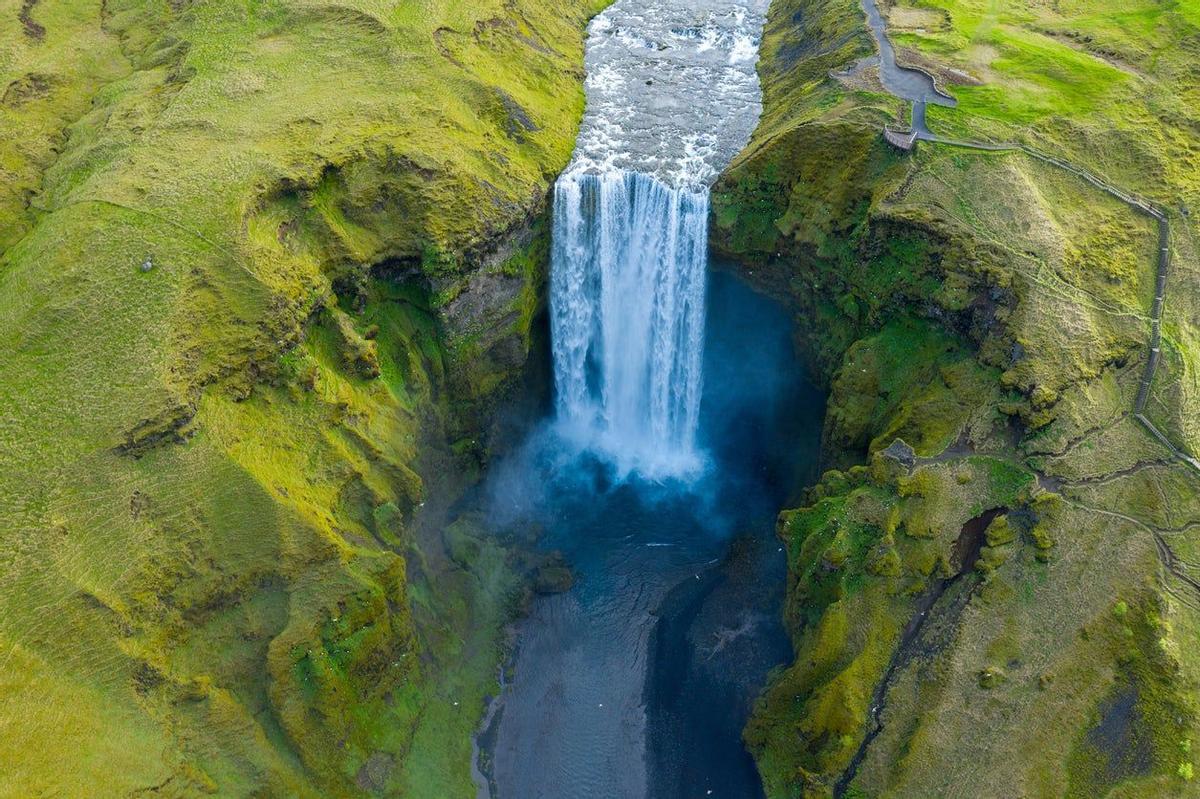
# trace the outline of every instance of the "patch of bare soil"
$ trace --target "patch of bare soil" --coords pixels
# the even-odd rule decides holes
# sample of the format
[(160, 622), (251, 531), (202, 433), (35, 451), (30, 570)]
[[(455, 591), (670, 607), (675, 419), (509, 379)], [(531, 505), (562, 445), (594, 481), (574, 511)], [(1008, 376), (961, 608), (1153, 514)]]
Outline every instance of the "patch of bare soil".
[(33, 10), (37, 4), (38, 0), (24, 0), (20, 11), (18, 17), (23, 27), (24, 32), (27, 36), (36, 41), (41, 41), (45, 37), (46, 29), (32, 18), (32, 14)]
[(37, 73), (28, 73), (17, 78), (7, 85), (0, 99), (0, 105), (11, 108), (16, 108), (30, 101), (38, 99), (47, 95), (53, 86), (54, 80), (51, 76)]
[(900, 66), (919, 69), (931, 75), (934, 79), (937, 86), (956, 85), (973, 86), (982, 85), (983, 81), (967, 72), (949, 66), (931, 58), (925, 54), (913, 48), (897, 48), (897, 62)]

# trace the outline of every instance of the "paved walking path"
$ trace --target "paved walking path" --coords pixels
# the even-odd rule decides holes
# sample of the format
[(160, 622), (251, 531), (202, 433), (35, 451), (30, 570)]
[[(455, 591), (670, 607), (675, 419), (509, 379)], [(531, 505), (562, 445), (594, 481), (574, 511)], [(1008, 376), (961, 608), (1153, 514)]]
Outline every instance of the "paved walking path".
[(1155, 294), (1150, 314), (1151, 328), (1146, 362), (1134, 405), (1133, 416), (1175, 456), (1200, 473), (1200, 461), (1173, 444), (1166, 435), (1153, 424), (1145, 414), (1153, 382), (1161, 357), (1161, 324), (1170, 264), (1170, 224), (1166, 213), (1149, 202), (1119, 188), (1082, 167), (1024, 144), (1013, 142), (998, 143), (956, 140), (937, 135), (929, 129), (926, 119), (926, 107), (929, 102), (952, 107), (956, 105), (955, 99), (938, 87), (933, 77), (924, 71), (899, 65), (875, 0), (860, 0), (879, 50), (881, 82), (886, 90), (895, 96), (912, 102), (911, 129), (897, 131), (885, 125), (884, 136), (887, 141), (901, 150), (911, 151), (918, 141), (989, 152), (1020, 152), (1073, 174), (1125, 203), (1138, 212), (1154, 218), (1159, 230)]
[[(1166, 213), (1149, 202), (1113, 185), (1082, 167), (1024, 144), (1012, 142), (995, 143), (957, 140), (939, 136), (929, 129), (926, 119), (926, 102), (954, 106), (954, 100), (937, 88), (932, 77), (922, 71), (910, 70), (896, 64), (893, 51), (874, 0), (860, 0), (880, 51), (881, 81), (888, 92), (912, 103), (911, 126), (907, 131), (884, 127), (885, 140), (907, 153), (920, 141), (978, 151), (999, 153), (1018, 152), (1073, 174), (1128, 205), (1136, 211), (1156, 219), (1158, 234), (1155, 295), (1150, 313), (1151, 327), (1147, 358), (1134, 404), (1133, 416), (1176, 457), (1200, 473), (1200, 461), (1177, 447), (1144, 414), (1160, 358), (1162, 313), (1170, 264), (1170, 226)], [(1200, 581), (1189, 573), (1164, 536), (1164, 532), (1131, 516), (1087, 505), (1068, 499), (1071, 504), (1102, 515), (1120, 519), (1149, 531), (1153, 537), (1160, 561), (1168, 572), (1200, 594)], [(889, 687), (889, 676), (896, 667), (899, 649), (881, 683), (877, 686), (870, 711), (872, 725), (849, 766), (839, 777), (832, 794), (840, 799), (857, 775), (859, 764), (881, 726), (881, 707)], [(1038, 472), (1038, 483), (1044, 485), (1050, 480)], [(897, 73), (911, 73), (907, 80), (897, 79)], [(1170, 584), (1164, 580), (1168, 591), (1172, 591)]]
[(875, 0), (860, 0), (878, 48), (881, 83), (888, 92), (912, 103), (911, 126), (909, 130), (896, 130), (885, 125), (884, 136), (889, 143), (904, 151), (911, 151), (918, 141), (989, 152), (1020, 152), (1073, 174), (1122, 201), (1135, 210), (1156, 219), (1159, 231), (1159, 242), (1155, 296), (1150, 314), (1151, 330), (1146, 364), (1134, 406), (1134, 417), (1176, 456), (1200, 473), (1200, 461), (1177, 447), (1144, 415), (1161, 356), (1161, 321), (1170, 264), (1170, 226), (1166, 214), (1150, 203), (1109, 183), (1102, 178), (1075, 164), (1027, 145), (1013, 142), (998, 143), (956, 140), (937, 135), (929, 129), (926, 119), (926, 106), (929, 102), (952, 107), (956, 105), (955, 99), (938, 87), (934, 78), (925, 71), (899, 65)]

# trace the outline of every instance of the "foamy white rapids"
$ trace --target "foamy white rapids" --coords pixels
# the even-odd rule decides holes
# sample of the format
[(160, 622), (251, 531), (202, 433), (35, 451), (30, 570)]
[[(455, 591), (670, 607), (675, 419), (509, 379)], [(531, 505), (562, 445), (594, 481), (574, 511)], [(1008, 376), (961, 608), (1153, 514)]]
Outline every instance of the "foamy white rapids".
[(572, 163), (555, 185), (551, 309), (557, 411), (560, 431), (580, 448), (607, 458), (622, 476), (634, 472), (651, 479), (684, 478), (699, 472), (705, 463), (696, 441), (701, 397), (709, 185), (747, 143), (762, 108), (755, 66), (767, 0), (619, 0), (591, 23), (587, 48), (587, 107)]
[(587, 105), (571, 170), (632, 171), (653, 175), (672, 186), (709, 185), (747, 143), (761, 111), (761, 94), (755, 66), (768, 0), (618, 0), (590, 24), (585, 61)]

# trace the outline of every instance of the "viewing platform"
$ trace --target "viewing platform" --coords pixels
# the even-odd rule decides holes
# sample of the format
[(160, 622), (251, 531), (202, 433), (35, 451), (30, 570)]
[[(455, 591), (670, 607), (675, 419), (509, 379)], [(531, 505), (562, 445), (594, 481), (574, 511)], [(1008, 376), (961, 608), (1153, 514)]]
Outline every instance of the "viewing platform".
[(909, 152), (913, 150), (918, 139), (918, 131), (912, 129), (908, 130), (895, 130), (890, 127), (885, 125), (884, 130), (884, 138), (893, 146), (905, 152)]

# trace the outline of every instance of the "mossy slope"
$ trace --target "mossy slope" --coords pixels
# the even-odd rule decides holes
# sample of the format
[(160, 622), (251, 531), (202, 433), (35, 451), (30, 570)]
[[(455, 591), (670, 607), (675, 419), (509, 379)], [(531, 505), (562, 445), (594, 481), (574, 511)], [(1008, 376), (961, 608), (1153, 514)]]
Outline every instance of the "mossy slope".
[[(0, 17), (0, 447), (0, 795), (125, 796), (149, 790), (179, 795), (467, 795), (469, 736), (495, 658), (495, 627), (513, 587), (502, 553), (458, 564), (441, 551), (441, 514), (455, 480), (423, 477), (468, 472), (483, 454), (490, 409), (523, 370), (544, 273), (545, 232), (537, 227), (549, 180), (567, 161), (579, 115), (583, 24), (600, 2), (167, 3), (16, 0)], [(445, 439), (467, 439), (455, 456)]]
[[(801, 508), (780, 517), (791, 566), (787, 619), (796, 643), (797, 661), (773, 681), (746, 733), (771, 796), (1175, 796), (1200, 794), (1192, 778), (1200, 627), (1195, 531), (1200, 519), (1200, 476), (1170, 455), (1130, 414), (1146, 352), (1156, 259), (1154, 225), (1084, 181), (1022, 155), (990, 155), (923, 143), (912, 157), (893, 151), (880, 136), (883, 123), (902, 119), (908, 110), (880, 88), (872, 67), (854, 64), (874, 51), (861, 11), (854, 0), (786, 0), (772, 4), (763, 52), (764, 114), (755, 138), (714, 189), (713, 248), (745, 264), (748, 275), (795, 304), (798, 329), (816, 373), (831, 387), (824, 441), (829, 472)], [(964, 99), (960, 109), (938, 109), (929, 120), (937, 132), (961, 138), (1021, 139), (1064, 156), (1170, 209), (1173, 234), (1164, 364), (1155, 382), (1150, 414), (1157, 423), (1194, 452), (1195, 229), (1180, 209), (1195, 191), (1193, 111), (1181, 111), (1198, 82), (1188, 72), (1200, 32), (1182, 4), (1141, 9), (1142, 24), (1123, 27), (1103, 4), (1021, 4), (982, 9), (970, 4), (923, 2), (885, 9), (911, 29), (903, 56), (930, 69)], [(1120, 50), (1140, 54), (1137, 77), (1109, 75)], [(1010, 50), (1033, 43), (1056, 58), (1018, 58)], [(1088, 72), (1086, 81), (1059, 74), (1059, 63)], [(985, 55), (991, 71), (969, 72)]]

